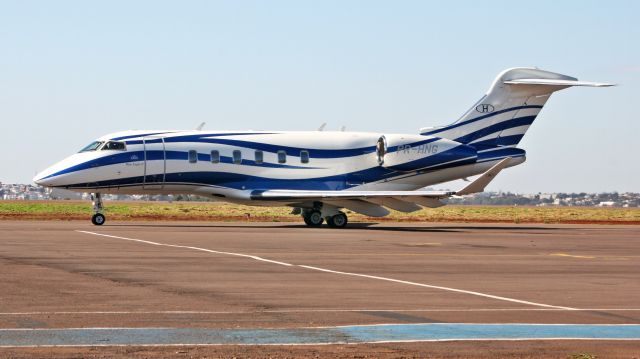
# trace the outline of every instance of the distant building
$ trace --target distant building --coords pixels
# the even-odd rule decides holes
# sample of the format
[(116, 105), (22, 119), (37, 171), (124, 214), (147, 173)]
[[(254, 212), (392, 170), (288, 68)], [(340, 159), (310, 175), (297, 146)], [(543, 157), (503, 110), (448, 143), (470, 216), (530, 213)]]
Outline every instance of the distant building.
[(612, 201), (601, 201), (603, 202), (599, 202), (597, 206), (602, 207), (613, 207), (617, 205), (616, 202)]

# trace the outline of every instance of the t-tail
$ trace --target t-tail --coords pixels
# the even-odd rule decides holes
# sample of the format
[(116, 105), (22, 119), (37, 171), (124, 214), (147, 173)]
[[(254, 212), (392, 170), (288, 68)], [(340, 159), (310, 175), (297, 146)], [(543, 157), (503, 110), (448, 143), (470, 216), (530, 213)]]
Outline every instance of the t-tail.
[(501, 147), (512, 147), (518, 144), (545, 104), (553, 92), (573, 86), (583, 86), (598, 87), (613, 86), (610, 84), (580, 81), (574, 77), (532, 68), (513, 68), (504, 71), (497, 76), (487, 93), (456, 122), (448, 126), (423, 128), (419, 131), (424, 135), (432, 135), (443, 138), (449, 139), (475, 147), (479, 151)]

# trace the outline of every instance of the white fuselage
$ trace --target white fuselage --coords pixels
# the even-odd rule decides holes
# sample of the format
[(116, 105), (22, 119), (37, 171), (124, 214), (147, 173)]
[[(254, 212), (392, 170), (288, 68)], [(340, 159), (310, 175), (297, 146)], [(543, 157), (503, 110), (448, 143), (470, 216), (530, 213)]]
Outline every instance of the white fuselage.
[[(474, 149), (454, 141), (433, 136), (371, 133), (365, 132), (287, 132), (239, 131), (212, 132), (206, 131), (126, 131), (103, 136), (97, 140), (103, 147), (75, 154), (52, 166), (38, 175), (35, 180), (42, 185), (66, 188), (74, 191), (129, 194), (162, 194), (181, 193), (196, 194), (229, 201), (247, 203), (253, 190), (285, 189), (304, 190), (413, 190), (443, 182), (480, 174), (506, 156), (517, 158), (512, 165), (524, 162), (524, 151), (512, 148), (508, 154), (499, 152), (480, 154)], [(110, 141), (125, 143), (124, 149), (112, 150), (104, 147)], [(384, 152), (381, 157), (377, 147), (378, 140), (384, 142)]]

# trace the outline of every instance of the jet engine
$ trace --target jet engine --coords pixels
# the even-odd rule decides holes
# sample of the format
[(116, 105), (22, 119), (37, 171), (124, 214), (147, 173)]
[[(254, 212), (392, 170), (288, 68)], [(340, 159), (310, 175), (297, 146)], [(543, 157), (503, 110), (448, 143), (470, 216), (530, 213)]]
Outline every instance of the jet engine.
[(462, 164), (475, 162), (477, 158), (477, 153), (474, 148), (451, 140), (432, 136), (391, 134), (381, 136), (376, 143), (376, 153), (378, 162), (382, 167), (394, 170), (406, 172), (433, 168), (445, 164), (458, 163)]

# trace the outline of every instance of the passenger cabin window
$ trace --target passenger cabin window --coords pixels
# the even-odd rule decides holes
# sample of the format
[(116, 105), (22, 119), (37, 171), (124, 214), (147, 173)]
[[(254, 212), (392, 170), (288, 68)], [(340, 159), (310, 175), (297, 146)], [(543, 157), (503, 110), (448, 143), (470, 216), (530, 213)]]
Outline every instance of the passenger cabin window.
[(279, 163), (286, 163), (286, 152), (284, 150), (280, 150), (277, 152), (278, 162)]
[(102, 141), (94, 141), (79, 151), (79, 152), (83, 152), (94, 151), (98, 149), (104, 142)]
[(103, 150), (111, 150), (126, 151), (126, 146), (124, 142), (113, 141), (109, 141), (100, 149)]
[(255, 163), (258, 164), (262, 164), (263, 162), (263, 151), (259, 150), (255, 151)]
[(236, 164), (241, 164), (242, 160), (242, 155), (240, 150), (234, 150), (233, 153), (233, 163)]
[(211, 162), (214, 163), (219, 163), (220, 161), (220, 155), (218, 150), (212, 150), (211, 153)]
[(302, 150), (300, 153), (301, 164), (302, 163), (309, 163), (309, 152), (306, 150)]
[(197, 156), (197, 151), (193, 150), (189, 150), (188, 155), (188, 159), (189, 163), (196, 163), (198, 159)]

